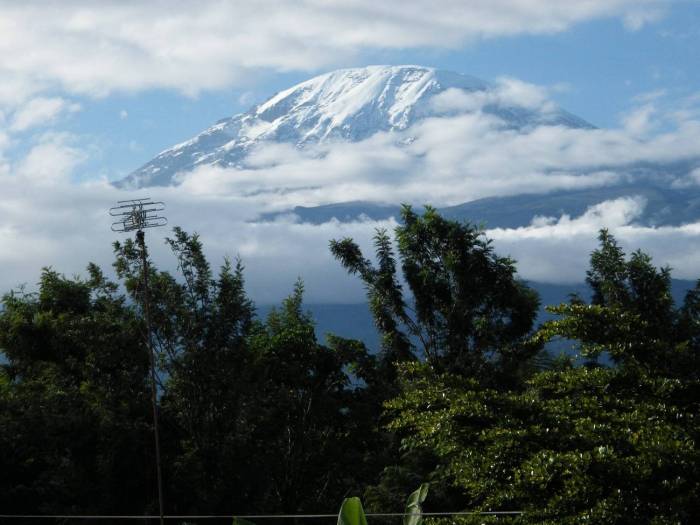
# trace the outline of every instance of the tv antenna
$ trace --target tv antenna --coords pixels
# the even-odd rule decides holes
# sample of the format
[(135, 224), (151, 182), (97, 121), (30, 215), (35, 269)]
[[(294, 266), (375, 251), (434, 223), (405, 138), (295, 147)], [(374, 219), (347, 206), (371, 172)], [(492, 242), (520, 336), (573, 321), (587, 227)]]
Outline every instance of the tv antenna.
[(164, 226), (168, 223), (166, 218), (157, 214), (164, 210), (165, 206), (163, 202), (154, 202), (147, 198), (143, 199), (137, 199), (118, 201), (117, 206), (110, 208), (109, 214), (113, 217), (119, 217), (119, 219), (111, 225), (111, 231), (122, 233), (154, 227)]
[(152, 329), (150, 315), (148, 280), (149, 271), (144, 229), (163, 226), (167, 225), (167, 218), (157, 214), (165, 209), (165, 204), (161, 202), (155, 202), (148, 198), (117, 201), (117, 206), (110, 208), (109, 212), (111, 216), (119, 218), (111, 226), (112, 231), (122, 233), (136, 231), (136, 241), (140, 248), (141, 256), (143, 285), (142, 302), (147, 332), (147, 344), (150, 356), (151, 398), (153, 417), (157, 480), (160, 524), (164, 525), (164, 499), (163, 495), (157, 398), (156, 369), (155, 351), (152, 340)]

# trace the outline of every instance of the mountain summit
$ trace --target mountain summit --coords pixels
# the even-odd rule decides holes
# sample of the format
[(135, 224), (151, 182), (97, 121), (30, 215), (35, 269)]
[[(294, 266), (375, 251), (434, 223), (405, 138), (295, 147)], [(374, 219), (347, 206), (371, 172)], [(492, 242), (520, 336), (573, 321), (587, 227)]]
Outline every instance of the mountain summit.
[[(447, 91), (487, 95), (494, 92), (494, 87), (479, 79), (458, 73), (417, 66), (369, 66), (364, 68), (344, 69), (318, 76), (278, 93), (247, 112), (222, 120), (190, 140), (169, 148), (117, 184), (129, 188), (174, 184), (174, 175), (204, 165), (214, 165), (224, 167), (242, 167), (252, 147), (264, 141), (293, 144), (299, 147), (331, 140), (359, 141), (378, 133), (404, 130), (420, 120), (440, 113), (432, 98)], [(502, 103), (495, 98), (481, 109), (497, 116), (510, 126), (520, 128), (544, 123), (576, 127), (592, 127), (583, 120), (559, 109), (545, 112)]]

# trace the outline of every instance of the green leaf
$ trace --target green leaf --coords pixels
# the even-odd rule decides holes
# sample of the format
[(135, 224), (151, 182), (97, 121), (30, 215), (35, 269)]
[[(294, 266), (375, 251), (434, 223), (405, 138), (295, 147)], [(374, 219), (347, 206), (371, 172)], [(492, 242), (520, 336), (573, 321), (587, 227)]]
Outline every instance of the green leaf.
[(422, 525), (423, 520), (421, 504), (426, 500), (429, 488), (429, 483), (424, 483), (408, 497), (405, 511), (405, 515), (403, 519), (403, 525)]
[(358, 497), (344, 498), (338, 517), (337, 525), (367, 525), (367, 523), (361, 501)]

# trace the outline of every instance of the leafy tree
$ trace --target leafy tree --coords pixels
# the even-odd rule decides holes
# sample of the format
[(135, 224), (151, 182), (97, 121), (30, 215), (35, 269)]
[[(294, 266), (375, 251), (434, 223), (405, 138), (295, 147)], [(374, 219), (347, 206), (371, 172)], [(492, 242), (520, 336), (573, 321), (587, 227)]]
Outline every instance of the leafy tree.
[[(600, 248), (592, 254), (588, 281), (593, 290), (593, 304), (586, 304), (579, 298), (552, 309), (561, 318), (547, 323), (536, 337), (541, 341), (559, 337), (576, 340), (583, 355), (591, 360), (586, 367), (565, 366), (533, 376), (522, 391), (500, 391), (451, 374), (436, 374), (424, 365), (404, 365), (402, 378), (406, 383), (402, 395), (389, 404), (395, 417), (391, 427), (402, 434), (407, 450), (430, 450), (440, 458), (433, 475), (460, 489), (465, 507), (486, 510), (522, 510), (526, 513), (515, 521), (523, 523), (690, 523), (700, 510), (700, 487), (697, 415), (700, 401), (697, 362), (695, 300), (697, 288), (689, 293), (683, 306), (677, 309), (670, 298), (670, 270), (654, 268), (647, 255), (636, 251), (628, 260), (613, 237), (603, 230)], [(610, 369), (592, 362), (602, 352), (608, 352), (616, 365)]]
[[(225, 262), (214, 276), (198, 237), (176, 228), (168, 243), (178, 262), (178, 277), (149, 265), (149, 299), (157, 362), (166, 510), (172, 513), (218, 513), (326, 511), (328, 501), (338, 501), (350, 490), (359, 491), (366, 479), (374, 479), (383, 465), (379, 431), (383, 382), (377, 372), (376, 360), (361, 343), (330, 336), (327, 346), (317, 342), (313, 322), (302, 306), (302, 286), (264, 321), (256, 320), (253, 304), (245, 293), (242, 264)], [(0, 504), (5, 512), (118, 514), (154, 512), (156, 505), (146, 337), (140, 307), (144, 303), (140, 245), (129, 240), (115, 244), (117, 274), (124, 284), (125, 296), (91, 264), (88, 279), (68, 279), (51, 270), (44, 270), (37, 294), (8, 294), (0, 312), (0, 348), (8, 361), (0, 370), (0, 491)]]
[(382, 407), (368, 394), (366, 381), (372, 379), (365, 372), (372, 367), (372, 360), (363, 344), (331, 336), (328, 346), (320, 344), (316, 339), (312, 318), (303, 309), (303, 285), (298, 282), (292, 295), (283, 301), (281, 308), (272, 311), (264, 323), (259, 324), (252, 340), (254, 351), (259, 357), (258, 382), (261, 386), (254, 407), (258, 417), (251, 429), (253, 441), (258, 445), (254, 452), (256, 461), (266, 468), (264, 509), (290, 512), (323, 511), (328, 502), (340, 499), (351, 489), (359, 490), (368, 476), (376, 476), (381, 465), (375, 465), (372, 453), (376, 445), (377, 417)]
[[(390, 234), (380, 229), (375, 237), (376, 264), (365, 257), (353, 239), (331, 241), (331, 251), (349, 272), (359, 276), (365, 284), (370, 308), (383, 339), (380, 367), (386, 381), (385, 400), (411, 389), (407, 382), (396, 383), (395, 362), (412, 363), (418, 358), (425, 358), (429, 370), (453, 373), (502, 390), (522, 385), (522, 379), (532, 368), (532, 360), (541, 347), (528, 341), (539, 305), (538, 294), (517, 279), (513, 260), (497, 255), (481, 230), (471, 225), (445, 219), (429, 206), (421, 217), (407, 205), (402, 210), (402, 224), (395, 229), (398, 263)], [(389, 462), (378, 482), (369, 487), (365, 495), (369, 508), (379, 511), (402, 509), (403, 495), (412, 487), (424, 480), (437, 480), (433, 472), (437, 465), (435, 451), (427, 447), (407, 453), (400, 448), (395, 436), (389, 433), (384, 439)], [(444, 483), (434, 483), (432, 503), (445, 508), (459, 500), (459, 494)]]
[(4, 296), (0, 319), (0, 348), (6, 359), (0, 383), (0, 505), (8, 513), (49, 513), (78, 511), (99, 513), (138, 512), (148, 504), (152, 461), (150, 457), (148, 391), (146, 386), (147, 360), (139, 321), (117, 292), (117, 286), (105, 278), (96, 266), (89, 265), (89, 280), (68, 279), (49, 269), (43, 270), (37, 294), (12, 293)]
[[(248, 479), (256, 479), (249, 457), (250, 440), (246, 433), (245, 405), (250, 402), (252, 356), (247, 344), (253, 322), (254, 308), (244, 291), (243, 268), (240, 262), (233, 265), (226, 259), (215, 278), (203, 251), (203, 246), (197, 235), (190, 235), (179, 228), (174, 228), (174, 237), (166, 240), (178, 262), (179, 280), (149, 264), (149, 300), (155, 345), (159, 355), (162, 410), (166, 473), (166, 506), (179, 512), (193, 512), (240, 508), (250, 499)], [(143, 303), (141, 255), (137, 244), (128, 239), (124, 244), (115, 244), (117, 273), (137, 304)]]
[[(391, 238), (386, 231), (380, 229), (375, 237), (376, 266), (363, 255), (358, 245), (348, 238), (331, 242), (331, 251), (350, 273), (358, 275), (366, 286), (369, 303), (377, 326), (383, 336), (384, 358), (388, 363), (409, 361), (421, 354), (435, 368), (489, 381), (495, 379), (500, 371), (511, 373), (539, 349), (525, 344), (537, 314), (539, 300), (536, 292), (517, 279), (513, 260), (495, 255), (490, 242), (479, 229), (470, 225), (443, 218), (429, 206), (421, 217), (407, 205), (402, 209), (402, 224), (394, 230), (401, 270), (399, 274)], [(403, 279), (410, 289), (408, 296), (403, 292)], [(505, 377), (501, 376), (498, 383), (503, 383)]]
[[(170, 507), (182, 513), (279, 511), (284, 512), (323, 510), (327, 499), (341, 499), (348, 487), (359, 486), (367, 473), (375, 477), (381, 466), (372, 461), (382, 402), (373, 393), (375, 361), (361, 343), (331, 337), (328, 347), (317, 342), (313, 322), (302, 306), (303, 288), (299, 282), (293, 294), (263, 322), (254, 319), (254, 307), (245, 294), (242, 265), (225, 263), (214, 278), (199, 238), (176, 228), (172, 239), (167, 241), (178, 261), (180, 280), (149, 265), (151, 318), (160, 359), (164, 439), (170, 440), (165, 448), (166, 482), (170, 492)], [(142, 300), (139, 245), (129, 241), (114, 246), (117, 256), (116, 269), (136, 303)]]

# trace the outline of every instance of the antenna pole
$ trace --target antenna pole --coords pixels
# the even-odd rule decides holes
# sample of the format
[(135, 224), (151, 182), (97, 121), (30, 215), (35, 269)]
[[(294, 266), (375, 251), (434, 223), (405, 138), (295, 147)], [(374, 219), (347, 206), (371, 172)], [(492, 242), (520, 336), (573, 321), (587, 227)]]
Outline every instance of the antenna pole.
[(150, 362), (151, 398), (154, 432), (160, 525), (164, 525), (164, 502), (161, 463), (159, 428), (158, 421), (158, 409), (156, 371), (156, 359), (153, 341), (149, 299), (149, 271), (144, 229), (152, 227), (163, 226), (167, 224), (167, 218), (157, 214), (165, 209), (165, 204), (161, 202), (154, 202), (147, 198), (118, 201), (116, 206), (110, 208), (109, 214), (117, 220), (111, 224), (111, 231), (122, 233), (136, 231), (136, 242), (140, 249), (143, 278), (142, 303), (147, 333), (147, 343)]
[(145, 241), (145, 234), (143, 230), (139, 229), (136, 234), (136, 238), (140, 248), (142, 261), (143, 281), (143, 304), (147, 333), (147, 342), (150, 356), (151, 398), (153, 417), (156, 460), (157, 481), (159, 508), (160, 524), (164, 525), (164, 501), (162, 483), (161, 461), (157, 399), (156, 368), (155, 352), (153, 346), (150, 313), (148, 277), (149, 275), (148, 260)]

